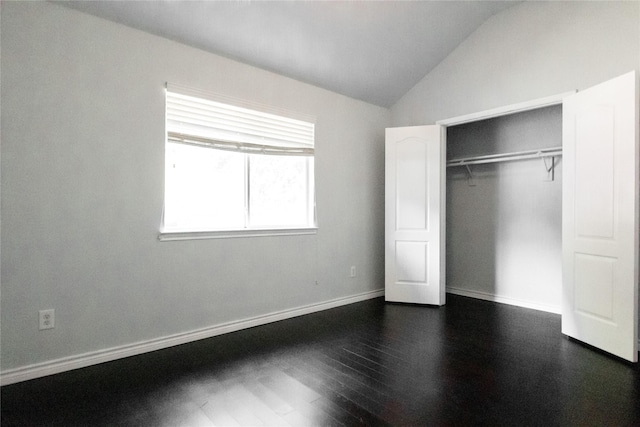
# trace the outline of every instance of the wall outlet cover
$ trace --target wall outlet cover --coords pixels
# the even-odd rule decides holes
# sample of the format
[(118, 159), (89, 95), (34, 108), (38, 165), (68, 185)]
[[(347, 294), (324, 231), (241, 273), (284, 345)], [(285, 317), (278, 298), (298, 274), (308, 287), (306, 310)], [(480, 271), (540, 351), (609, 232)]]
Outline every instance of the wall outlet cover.
[(55, 309), (48, 309), (44, 310), (39, 310), (39, 330), (53, 329), (55, 326)]

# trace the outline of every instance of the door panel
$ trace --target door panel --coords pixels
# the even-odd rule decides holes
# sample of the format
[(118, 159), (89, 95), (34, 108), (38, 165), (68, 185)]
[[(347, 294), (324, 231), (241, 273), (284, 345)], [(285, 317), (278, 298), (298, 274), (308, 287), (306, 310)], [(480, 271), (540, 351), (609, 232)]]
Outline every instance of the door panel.
[(613, 239), (614, 219), (614, 152), (615, 142), (614, 125), (615, 120), (613, 107), (606, 105), (593, 105), (586, 107), (575, 116), (575, 132), (578, 143), (575, 148), (576, 198), (576, 232), (578, 236), (608, 239)]
[(396, 230), (427, 230), (428, 224), (427, 200), (429, 196), (427, 184), (428, 168), (428, 149), (423, 139), (415, 138), (408, 138), (396, 143), (395, 147), (396, 153), (396, 181), (397, 201), (396, 210), (397, 214), (396, 225)]
[(436, 125), (398, 128), (390, 128), (386, 129), (385, 214), (385, 295), (387, 301), (440, 305), (445, 303), (444, 270), (444, 221), (445, 217), (444, 192), (444, 157), (445, 153), (444, 134), (441, 127)]
[(566, 98), (563, 104), (563, 293), (562, 333), (636, 363), (638, 357), (638, 129), (638, 102), (636, 86), (635, 71)]
[(428, 242), (400, 241), (396, 241), (395, 263), (396, 267), (397, 282), (402, 283), (414, 283), (416, 284), (427, 283), (428, 277), (428, 267), (427, 263), (428, 257)]

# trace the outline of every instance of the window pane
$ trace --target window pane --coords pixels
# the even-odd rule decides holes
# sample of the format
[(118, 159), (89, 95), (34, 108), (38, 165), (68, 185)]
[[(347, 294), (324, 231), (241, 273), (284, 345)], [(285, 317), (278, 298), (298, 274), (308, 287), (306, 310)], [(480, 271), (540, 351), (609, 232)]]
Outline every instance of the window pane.
[(312, 221), (309, 217), (311, 199), (308, 168), (313, 158), (298, 156), (250, 155), (250, 226), (255, 227), (284, 226), (307, 226), (312, 225)]
[(165, 206), (164, 227), (170, 229), (207, 230), (244, 228), (245, 212), (244, 206), (245, 196), (245, 167), (244, 154), (174, 143), (167, 143), (166, 156)]

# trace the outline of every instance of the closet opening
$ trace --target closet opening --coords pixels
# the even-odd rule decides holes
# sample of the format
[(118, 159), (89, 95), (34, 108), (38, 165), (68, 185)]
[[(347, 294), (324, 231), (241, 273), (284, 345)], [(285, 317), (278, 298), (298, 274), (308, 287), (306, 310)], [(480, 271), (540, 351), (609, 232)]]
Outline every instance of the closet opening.
[(557, 313), (561, 313), (562, 295), (562, 103), (525, 111), (446, 127), (446, 292)]

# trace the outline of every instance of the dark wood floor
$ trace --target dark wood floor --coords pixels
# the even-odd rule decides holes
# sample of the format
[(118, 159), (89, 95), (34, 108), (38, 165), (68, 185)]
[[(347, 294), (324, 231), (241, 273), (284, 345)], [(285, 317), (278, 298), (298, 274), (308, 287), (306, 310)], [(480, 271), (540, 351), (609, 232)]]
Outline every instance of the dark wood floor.
[(637, 367), (591, 349), (560, 335), (560, 316), (451, 295), (446, 306), (438, 308), (384, 303), (381, 298), (126, 359), (30, 381), (2, 387), (1, 418), (2, 426), (113, 426), (362, 425), (640, 425), (640, 371)]

